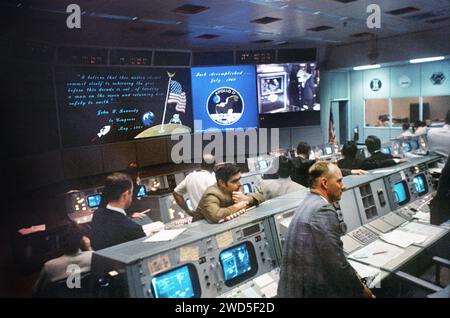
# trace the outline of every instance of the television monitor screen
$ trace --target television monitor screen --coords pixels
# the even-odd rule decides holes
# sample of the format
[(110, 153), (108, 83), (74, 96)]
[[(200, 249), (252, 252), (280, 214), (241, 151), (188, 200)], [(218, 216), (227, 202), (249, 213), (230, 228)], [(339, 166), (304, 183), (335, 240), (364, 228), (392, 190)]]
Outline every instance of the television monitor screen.
[(390, 147), (383, 147), (382, 152), (385, 154), (391, 154), (391, 150)]
[(319, 83), (320, 79), (318, 66), (316, 62), (307, 62), (309, 63), (285, 64), (265, 64), (257, 65), (258, 102), (260, 114), (287, 112), (314, 111), (320, 111)]
[(108, 143), (169, 135), (175, 128), (179, 132), (191, 132), (193, 128), (190, 73), (188, 68), (131, 68), (109, 67), (59, 67), (56, 72), (56, 83), (63, 147), (73, 147)]
[(330, 146), (326, 146), (328, 147), (325, 147), (325, 154), (328, 155), (332, 154), (332, 148)]
[(252, 244), (248, 242), (245, 242), (222, 251), (219, 256), (220, 262), (222, 266), (223, 274), (224, 279), (227, 286), (231, 286), (251, 277), (257, 272), (257, 264), (254, 249)]
[(250, 184), (243, 184), (243, 190), (244, 194), (247, 194), (252, 192), (252, 189)]
[(152, 278), (151, 285), (154, 298), (191, 298), (200, 296), (200, 290), (198, 280), (198, 276), (194, 266), (191, 264), (187, 264), (157, 275)]
[(415, 150), (416, 150), (420, 148), (420, 146), (418, 140), (413, 140), (411, 141), (412, 149)]
[(411, 144), (408, 142), (404, 142), (405, 152), (411, 152)]
[(145, 185), (139, 185), (138, 188), (137, 197), (141, 197), (146, 195), (146, 189)]
[(189, 198), (185, 200), (187, 206), (191, 211), (194, 210), (192, 203), (192, 202)]
[(101, 202), (101, 194), (94, 194), (96, 195), (91, 195), (87, 197), (87, 201), (89, 209), (90, 208), (94, 208), (99, 206)]
[(406, 184), (404, 181), (400, 181), (402, 182), (395, 183), (393, 187), (394, 198), (395, 202), (399, 205), (401, 205), (405, 204), (409, 202), (409, 193), (407, 189)]
[(420, 195), (426, 194), (428, 191), (428, 187), (425, 176), (422, 174), (418, 175), (413, 178), (413, 181), (416, 193)]
[(256, 97), (255, 67), (251, 65), (241, 65), (239, 66), (197, 67), (192, 68), (191, 72), (193, 99), (194, 127), (195, 132), (200, 132), (212, 129), (217, 129), (221, 130), (245, 128), (258, 128), (258, 121)]

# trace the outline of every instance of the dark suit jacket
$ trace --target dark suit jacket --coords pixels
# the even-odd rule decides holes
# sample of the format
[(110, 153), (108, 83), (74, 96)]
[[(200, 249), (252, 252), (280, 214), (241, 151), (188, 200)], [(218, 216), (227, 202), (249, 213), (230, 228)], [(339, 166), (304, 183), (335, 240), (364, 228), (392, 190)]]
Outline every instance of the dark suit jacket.
[(129, 241), (145, 237), (145, 234), (141, 226), (132, 221), (126, 216), (118, 212), (104, 208), (100, 208), (94, 213), (91, 225), (92, 228), (91, 233), (91, 242), (93, 250), (98, 250)]
[(448, 159), (446, 164), (439, 179), (436, 196), (434, 198), (431, 203), (430, 218), (430, 223), (432, 224), (439, 225), (444, 222), (450, 219), (450, 159)]
[(345, 158), (343, 159), (338, 160), (337, 164), (340, 169), (351, 169), (349, 170), (356, 169), (361, 169), (362, 163), (363, 162), (355, 158)]
[(340, 238), (341, 233), (337, 213), (333, 206), (325, 201), (318, 195), (309, 193), (297, 209), (291, 222), (283, 249), (283, 253), (278, 290), (278, 297), (282, 298), (301, 297), (311, 298), (328, 297), (362, 297), (363, 286), (344, 254), (343, 243)]
[(368, 170), (376, 169), (379, 168), (388, 167), (396, 165), (396, 163), (393, 159), (393, 156), (389, 154), (385, 154), (380, 151), (373, 153), (369, 158), (367, 158), (362, 162), (361, 169)]
[(292, 162), (293, 169), (292, 170), (291, 177), (292, 181), (296, 182), (306, 187), (309, 187), (309, 175), (308, 171), (311, 166), (317, 161), (313, 160), (308, 160), (301, 157), (296, 157), (291, 160)]

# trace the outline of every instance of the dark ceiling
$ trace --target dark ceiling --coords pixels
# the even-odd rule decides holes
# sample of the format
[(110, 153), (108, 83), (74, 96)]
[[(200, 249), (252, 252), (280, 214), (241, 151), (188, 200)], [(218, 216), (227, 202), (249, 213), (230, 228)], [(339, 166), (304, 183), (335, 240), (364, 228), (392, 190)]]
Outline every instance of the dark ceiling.
[[(407, 33), (440, 28), (450, 25), (450, 0), (313, 0), (212, 0), (208, 1), (188, 0), (55, 0), (33, 1), (1, 0), (0, 11), (2, 33), (11, 38), (36, 40), (58, 44), (92, 45), (97, 46), (200, 50), (250, 48), (293, 47), (336, 45), (368, 40), (375, 36), (379, 39)], [(66, 7), (72, 3), (78, 4), (82, 10), (81, 29), (67, 29), (66, 24)], [(372, 3), (380, 4), (381, 12), (381, 29), (370, 29), (366, 26), (367, 6)]]

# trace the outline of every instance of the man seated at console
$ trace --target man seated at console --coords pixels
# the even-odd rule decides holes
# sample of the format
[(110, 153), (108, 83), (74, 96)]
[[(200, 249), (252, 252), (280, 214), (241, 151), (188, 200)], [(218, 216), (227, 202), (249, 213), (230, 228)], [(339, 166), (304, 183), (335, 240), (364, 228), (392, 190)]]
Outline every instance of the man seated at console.
[(356, 158), (357, 151), (358, 151), (356, 142), (354, 141), (347, 141), (343, 146), (341, 151), (342, 159), (338, 160), (337, 164), (340, 169), (360, 169), (362, 164), (362, 161)]
[(266, 200), (282, 195), (292, 192), (299, 191), (305, 188), (305, 187), (297, 183), (292, 181), (290, 175), (292, 168), (292, 164), (289, 158), (285, 156), (280, 156), (276, 158), (275, 157), (273, 166), (277, 168), (276, 179), (265, 179), (261, 180), (260, 185), (260, 189)]
[(75, 271), (79, 270), (80, 274), (85, 273), (90, 271), (92, 254), (90, 239), (83, 235), (75, 225), (70, 225), (61, 237), (61, 244), (63, 255), (57, 258), (50, 260), (45, 263), (33, 288), (33, 297), (46, 297), (49, 288), (51, 288), (52, 284), (64, 280)]
[(373, 135), (369, 135), (365, 140), (365, 144), (371, 156), (362, 161), (361, 167), (362, 169), (369, 170), (380, 168), (393, 166), (400, 162), (395, 160), (391, 154), (386, 154), (381, 151), (381, 142), (379, 138)]
[(216, 165), (214, 170), (217, 183), (209, 187), (208, 187), (199, 202), (193, 221), (205, 218), (209, 223), (217, 223), (222, 219), (234, 213), (242, 210), (250, 206), (258, 205), (260, 203), (264, 201), (264, 196), (259, 193), (252, 193), (245, 195), (241, 192), (240, 192), (242, 185), (240, 181), (241, 175), (239, 167), (233, 163), (223, 163)]
[(133, 183), (129, 175), (121, 173), (114, 173), (106, 178), (103, 191), (101, 207), (94, 213), (91, 225), (92, 229), (91, 238), (93, 250), (98, 250), (146, 236), (141, 226), (129, 219), (125, 211), (131, 205), (133, 196)]

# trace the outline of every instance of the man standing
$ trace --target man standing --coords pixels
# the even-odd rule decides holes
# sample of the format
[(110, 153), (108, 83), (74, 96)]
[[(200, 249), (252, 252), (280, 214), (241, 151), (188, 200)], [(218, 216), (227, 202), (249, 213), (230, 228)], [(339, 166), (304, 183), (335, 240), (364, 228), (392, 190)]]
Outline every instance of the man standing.
[(211, 223), (217, 223), (222, 219), (236, 212), (244, 209), (249, 206), (257, 205), (263, 201), (264, 201), (264, 196), (259, 193), (251, 193), (248, 195), (244, 195), (240, 190), (242, 186), (240, 182), (241, 177), (240, 170), (234, 163), (223, 163), (217, 165), (215, 170), (216, 184), (213, 185), (207, 188), (199, 203), (193, 221), (204, 218)]
[(289, 227), (288, 233), (284, 247), (278, 290), (278, 297), (284, 298), (289, 297), (365, 297), (370, 298), (374, 297), (370, 290), (361, 283), (356, 272), (351, 266), (344, 255), (343, 244), (340, 238), (343, 234), (343, 219), (339, 220), (337, 212), (332, 204), (340, 200), (344, 187), (342, 173), (336, 165), (326, 162), (318, 162), (309, 169), (312, 182), (310, 192), (296, 211)]
[(441, 128), (433, 128), (428, 131), (428, 139), (430, 152), (443, 156), (447, 159), (450, 153), (450, 110), (446, 113), (445, 125)]
[[(185, 211), (188, 215), (193, 216), (200, 200), (203, 194), (208, 187), (216, 183), (215, 179), (211, 172), (212, 172), (214, 165), (214, 156), (207, 154), (203, 158), (201, 169), (192, 172), (188, 174), (182, 182), (174, 189), (173, 196), (178, 205)], [(189, 198), (192, 205), (192, 210), (188, 206), (185, 201), (183, 195), (187, 193)]]
[(146, 236), (141, 226), (129, 219), (125, 211), (131, 205), (133, 196), (133, 184), (131, 179), (128, 175), (121, 173), (114, 173), (106, 178), (102, 196), (102, 207), (95, 211), (92, 221), (92, 231), (91, 236), (92, 246), (94, 250), (98, 250)]

